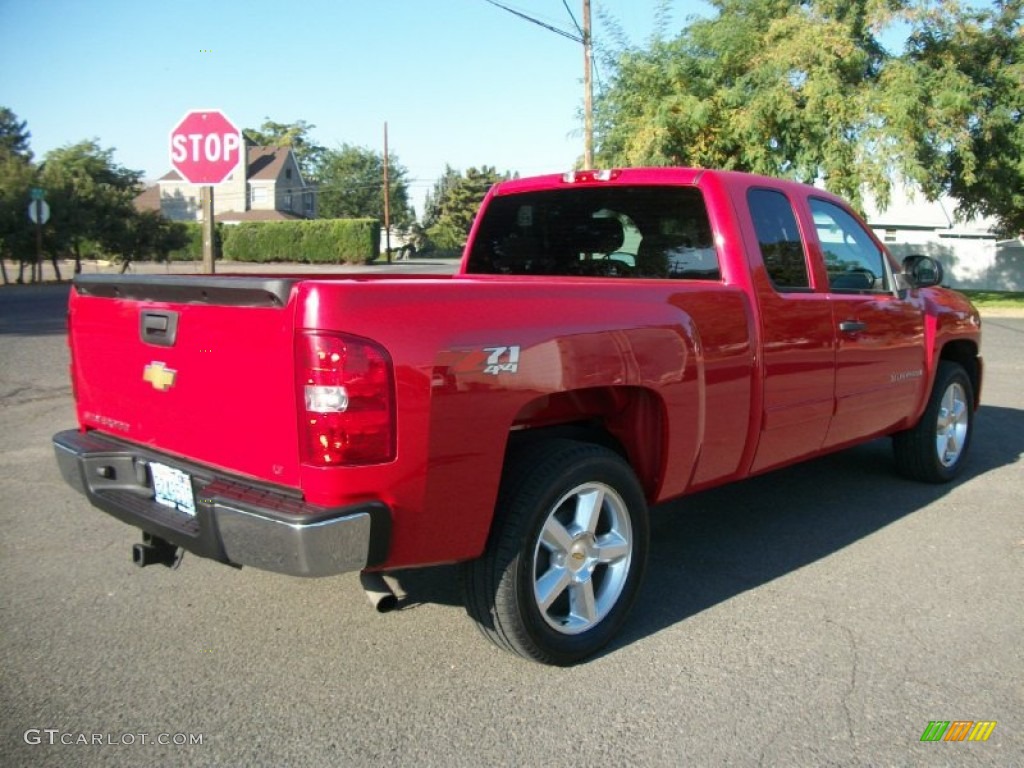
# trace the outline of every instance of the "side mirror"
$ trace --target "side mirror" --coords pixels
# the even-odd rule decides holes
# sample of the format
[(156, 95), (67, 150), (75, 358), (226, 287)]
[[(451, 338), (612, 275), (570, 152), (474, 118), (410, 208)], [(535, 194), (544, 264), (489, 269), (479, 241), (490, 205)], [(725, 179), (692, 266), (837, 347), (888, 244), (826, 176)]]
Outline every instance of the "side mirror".
[(940, 285), (944, 279), (944, 271), (940, 262), (932, 257), (921, 255), (912, 255), (905, 258), (902, 263), (903, 272), (908, 282), (915, 288), (922, 288)]

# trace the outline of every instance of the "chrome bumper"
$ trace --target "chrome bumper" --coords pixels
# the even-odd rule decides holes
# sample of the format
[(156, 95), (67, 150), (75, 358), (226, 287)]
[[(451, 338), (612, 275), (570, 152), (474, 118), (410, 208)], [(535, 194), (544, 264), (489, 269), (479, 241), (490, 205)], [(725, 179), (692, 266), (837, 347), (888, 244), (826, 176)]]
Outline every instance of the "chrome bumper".
[[(273, 488), (256, 486), (202, 466), (188, 463), (96, 433), (71, 430), (58, 433), (53, 438), (57, 463), (66, 482), (87, 497), (94, 506), (127, 523), (203, 557), (238, 566), (248, 566), (296, 576), (325, 576), (360, 570), (381, 563), (386, 558), (390, 527), (390, 512), (384, 503), (372, 502), (338, 508), (317, 507)], [(194, 516), (155, 502), (149, 463), (153, 461), (182, 470), (191, 478), (196, 511)]]

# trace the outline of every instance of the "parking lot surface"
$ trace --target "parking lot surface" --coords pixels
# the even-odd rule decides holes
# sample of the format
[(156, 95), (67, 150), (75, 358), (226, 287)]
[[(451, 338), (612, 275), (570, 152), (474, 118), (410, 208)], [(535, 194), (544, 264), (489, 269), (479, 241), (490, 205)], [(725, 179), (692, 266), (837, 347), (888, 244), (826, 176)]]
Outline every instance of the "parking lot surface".
[[(397, 574), (401, 611), (375, 615), (353, 575), (313, 581), (227, 567), (188, 556), (179, 570), (133, 567), (130, 551), (138, 532), (89, 506), (59, 478), (50, 445), (51, 434), (75, 424), (63, 328), (67, 285), (0, 288), (0, 766), (648, 765), (653, 766), (1001, 766), (1024, 765), (1024, 514), (1024, 320), (997, 316), (984, 321), (985, 384), (969, 466), (963, 478), (948, 486), (922, 486), (896, 476), (887, 439), (657, 508), (649, 574), (627, 629), (604, 654), (573, 669), (548, 669), (500, 652), (481, 638), (461, 607), (455, 567)], [(921, 742), (930, 721), (996, 721), (986, 742)]]

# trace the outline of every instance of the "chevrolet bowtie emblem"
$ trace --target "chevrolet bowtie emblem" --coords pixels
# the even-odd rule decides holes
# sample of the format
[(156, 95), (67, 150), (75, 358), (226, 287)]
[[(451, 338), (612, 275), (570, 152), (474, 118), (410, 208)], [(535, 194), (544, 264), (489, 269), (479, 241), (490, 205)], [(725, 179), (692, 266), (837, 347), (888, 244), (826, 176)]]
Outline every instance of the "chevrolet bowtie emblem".
[(166, 367), (164, 362), (154, 361), (144, 367), (143, 380), (152, 384), (153, 388), (162, 391), (166, 391), (174, 384), (176, 377), (176, 371)]

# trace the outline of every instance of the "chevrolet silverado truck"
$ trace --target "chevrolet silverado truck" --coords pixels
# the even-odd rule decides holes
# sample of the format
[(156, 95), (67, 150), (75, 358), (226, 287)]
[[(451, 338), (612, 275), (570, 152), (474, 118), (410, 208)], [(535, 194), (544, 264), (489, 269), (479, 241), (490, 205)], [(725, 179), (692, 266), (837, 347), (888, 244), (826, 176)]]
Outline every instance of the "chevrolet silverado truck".
[(675, 168), (583, 171), (496, 184), (481, 204), (456, 275), (353, 274), (322, 276), (77, 276), (69, 298), (68, 337), (78, 428), (54, 435), (55, 455), (65, 480), (97, 507), (143, 532), (132, 552), (137, 565), (176, 565), (185, 551), (224, 563), (307, 577), (360, 571), (368, 591), (387, 596), (386, 571), (460, 562), (467, 613), (496, 645), (543, 663), (570, 665), (600, 650), (619, 631), (638, 592), (649, 552), (649, 506), (884, 436), (891, 436), (897, 469), (924, 482), (947, 482), (959, 473), (967, 456), (982, 380), (979, 315), (964, 297), (943, 287), (939, 262), (921, 255), (898, 263), (846, 203), (819, 188), (734, 172)]

